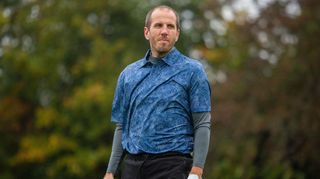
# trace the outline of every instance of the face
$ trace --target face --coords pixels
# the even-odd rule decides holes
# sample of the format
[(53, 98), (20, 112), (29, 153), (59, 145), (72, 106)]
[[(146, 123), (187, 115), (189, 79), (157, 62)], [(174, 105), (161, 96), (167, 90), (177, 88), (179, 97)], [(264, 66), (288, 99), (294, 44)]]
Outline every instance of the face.
[(145, 27), (144, 30), (144, 34), (146, 39), (149, 40), (152, 56), (156, 57), (160, 57), (163, 56), (169, 52), (174, 45), (177, 40), (178, 40), (180, 31), (177, 28), (176, 22), (176, 18), (175, 13), (168, 9), (157, 9), (153, 11), (153, 12), (150, 19), (151, 20), (150, 27)]

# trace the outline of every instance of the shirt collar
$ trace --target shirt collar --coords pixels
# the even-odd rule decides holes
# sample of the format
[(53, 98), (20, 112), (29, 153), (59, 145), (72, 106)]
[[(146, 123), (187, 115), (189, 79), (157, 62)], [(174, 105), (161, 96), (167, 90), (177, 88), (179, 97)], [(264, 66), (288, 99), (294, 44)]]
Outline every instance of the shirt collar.
[[(167, 55), (162, 58), (162, 59), (167, 65), (172, 66), (176, 63), (177, 59), (177, 56), (181, 55), (180, 54), (180, 53), (174, 46)], [(148, 59), (151, 54), (151, 50), (149, 49), (146, 53), (139, 66), (140, 66), (140, 68), (144, 66), (148, 63), (149, 63)]]

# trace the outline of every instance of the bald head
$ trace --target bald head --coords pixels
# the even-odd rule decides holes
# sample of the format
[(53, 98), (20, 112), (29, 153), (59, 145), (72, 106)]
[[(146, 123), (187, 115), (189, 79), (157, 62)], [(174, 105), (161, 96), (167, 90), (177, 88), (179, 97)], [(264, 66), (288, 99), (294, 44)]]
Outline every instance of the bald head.
[(150, 28), (150, 26), (152, 22), (151, 21), (151, 17), (154, 11), (160, 9), (165, 9), (171, 11), (175, 14), (176, 18), (176, 26), (179, 31), (180, 29), (180, 19), (178, 13), (172, 8), (168, 6), (164, 5), (159, 5), (161, 6), (157, 6), (152, 9), (147, 13), (145, 21), (145, 27)]

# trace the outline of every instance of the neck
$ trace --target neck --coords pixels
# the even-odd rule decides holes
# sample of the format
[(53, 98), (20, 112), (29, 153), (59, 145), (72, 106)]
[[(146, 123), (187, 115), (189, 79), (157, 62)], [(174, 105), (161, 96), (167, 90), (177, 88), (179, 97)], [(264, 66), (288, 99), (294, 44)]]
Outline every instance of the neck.
[(167, 53), (168, 55), (168, 52), (164, 53), (155, 53), (151, 52), (151, 56), (154, 58), (161, 58), (165, 56)]
[(152, 50), (151, 51), (151, 56), (155, 58), (161, 58), (167, 55), (172, 49), (172, 48), (168, 51), (164, 52), (160, 52)]

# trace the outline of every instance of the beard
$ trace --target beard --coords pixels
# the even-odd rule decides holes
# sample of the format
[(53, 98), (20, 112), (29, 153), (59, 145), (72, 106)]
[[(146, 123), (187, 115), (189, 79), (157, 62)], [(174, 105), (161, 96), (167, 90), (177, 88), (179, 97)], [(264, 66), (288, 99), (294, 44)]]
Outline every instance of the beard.
[(157, 45), (159, 46), (155, 49), (159, 52), (157, 53), (165, 53), (169, 52), (174, 45), (174, 43), (173, 43), (167, 42), (169, 43), (161, 43)]
[(157, 48), (157, 51), (160, 53), (164, 53), (169, 51), (169, 48), (167, 47), (161, 47)]
[(160, 41), (163, 39), (160, 39), (156, 40), (154, 39), (149, 41), (150, 42), (150, 46), (152, 50), (155, 53), (153, 54), (157, 54), (162, 57), (163, 56), (165, 56), (173, 47), (175, 43), (176, 42), (169, 39), (165, 39), (165, 41)]
[(167, 46), (169, 47), (160, 47), (156, 49), (160, 57), (163, 56), (164, 56), (170, 51), (172, 47), (170, 46), (171, 47)]

